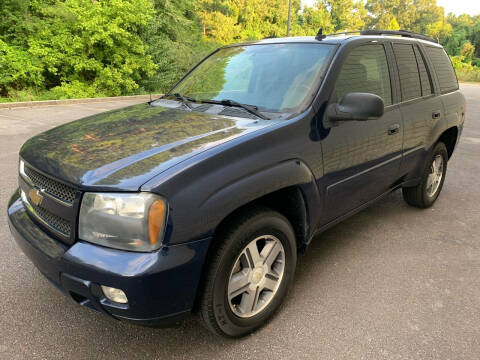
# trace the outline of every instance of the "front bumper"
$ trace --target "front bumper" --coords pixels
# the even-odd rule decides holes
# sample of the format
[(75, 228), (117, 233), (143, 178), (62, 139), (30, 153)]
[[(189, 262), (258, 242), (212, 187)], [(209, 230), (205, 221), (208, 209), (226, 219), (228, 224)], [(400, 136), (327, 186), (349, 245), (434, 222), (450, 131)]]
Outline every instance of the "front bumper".
[[(80, 241), (69, 247), (49, 236), (36, 225), (27, 213), (23, 204), (16, 193), (9, 202), (8, 215), (11, 233), (22, 250), (45, 276), (63, 292), (82, 305), (104, 313), (118, 319), (131, 321), (145, 325), (168, 325), (177, 322), (190, 313), (193, 306), (210, 238), (179, 245), (166, 246), (158, 251), (150, 253), (140, 253), (111, 249)], [(99, 285), (104, 285), (122, 289), (128, 297), (128, 304), (115, 304), (105, 298)]]

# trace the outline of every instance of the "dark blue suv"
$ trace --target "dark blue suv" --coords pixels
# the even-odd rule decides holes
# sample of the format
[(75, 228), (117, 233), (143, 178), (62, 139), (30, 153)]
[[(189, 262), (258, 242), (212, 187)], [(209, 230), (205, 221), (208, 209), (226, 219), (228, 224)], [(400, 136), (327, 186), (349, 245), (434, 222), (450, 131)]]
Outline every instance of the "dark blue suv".
[(8, 215), (11, 232), (23, 251), (53, 284), (80, 304), (118, 319), (149, 325), (163, 325), (177, 322), (193, 311), (200, 314), (208, 328), (221, 335), (240, 336), (260, 327), (281, 304), (293, 279), (298, 252), (304, 252), (314, 236), (400, 187), (408, 204), (423, 208), (432, 206), (441, 191), (447, 167), (462, 130), (465, 114), (465, 102), (449, 59), (442, 47), (423, 35), (408, 32), (366, 31), (354, 34), (265, 40), (223, 47), (199, 63), (161, 99), (81, 119), (39, 134), (26, 142), (20, 151), (19, 188), (10, 201)]

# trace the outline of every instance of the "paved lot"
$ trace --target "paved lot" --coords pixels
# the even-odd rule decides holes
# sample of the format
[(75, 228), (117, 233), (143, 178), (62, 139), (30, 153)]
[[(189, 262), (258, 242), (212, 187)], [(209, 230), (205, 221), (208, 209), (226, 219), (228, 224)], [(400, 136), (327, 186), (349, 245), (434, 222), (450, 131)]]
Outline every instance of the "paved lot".
[(0, 359), (68, 358), (77, 359), (107, 358), (184, 359), (259, 359), (310, 358), (325, 359), (477, 359), (480, 353), (480, 188), (478, 177), (480, 170), (480, 86), (463, 85), (462, 89), (467, 98), (467, 121), (462, 140), (451, 161), (443, 193), (433, 208), (423, 211), (408, 207), (403, 201), (400, 192), (395, 192), (377, 204), (327, 231), (314, 242), (306, 255), (300, 258), (295, 284), (283, 308), (269, 324), (256, 333), (241, 340), (229, 340), (210, 335), (194, 317), (176, 329), (150, 329), (117, 322), (78, 306), (62, 295), (44, 279), (17, 247), (9, 233), (5, 214), (6, 204), (17, 183), (17, 154), (21, 145), (26, 139), (40, 131), (79, 117), (126, 105), (126, 101), (0, 111)]

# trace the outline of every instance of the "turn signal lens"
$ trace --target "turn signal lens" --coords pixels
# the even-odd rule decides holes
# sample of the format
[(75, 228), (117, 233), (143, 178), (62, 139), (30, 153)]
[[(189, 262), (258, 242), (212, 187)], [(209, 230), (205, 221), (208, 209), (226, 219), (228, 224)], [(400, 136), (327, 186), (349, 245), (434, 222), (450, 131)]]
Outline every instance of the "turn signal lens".
[(166, 209), (165, 202), (162, 200), (157, 200), (151, 205), (148, 219), (150, 244), (153, 249), (157, 243), (160, 239), (160, 236), (163, 232), (164, 225), (165, 221)]

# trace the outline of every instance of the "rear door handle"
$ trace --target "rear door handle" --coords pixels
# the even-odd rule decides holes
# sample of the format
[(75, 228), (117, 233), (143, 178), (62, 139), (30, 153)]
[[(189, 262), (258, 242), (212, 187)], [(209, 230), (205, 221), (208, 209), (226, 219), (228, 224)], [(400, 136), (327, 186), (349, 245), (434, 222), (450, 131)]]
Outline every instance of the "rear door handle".
[(435, 119), (436, 119), (440, 118), (441, 114), (440, 112), (435, 112), (435, 110), (432, 114), (432, 118)]
[(400, 124), (395, 124), (391, 125), (388, 129), (388, 135), (393, 135), (399, 133), (400, 128)]

